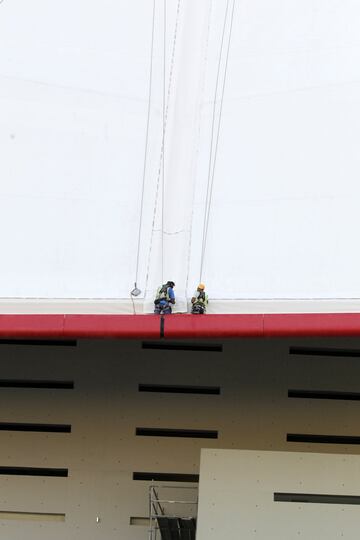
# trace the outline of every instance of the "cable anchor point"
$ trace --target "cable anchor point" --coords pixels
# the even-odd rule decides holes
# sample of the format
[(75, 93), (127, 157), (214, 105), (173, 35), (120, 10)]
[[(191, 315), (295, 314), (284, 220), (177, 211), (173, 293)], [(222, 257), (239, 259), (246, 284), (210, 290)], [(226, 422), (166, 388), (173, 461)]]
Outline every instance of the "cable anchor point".
[(140, 295), (141, 294), (141, 290), (137, 287), (137, 283), (135, 281), (134, 285), (134, 289), (130, 291), (131, 296), (136, 297)]

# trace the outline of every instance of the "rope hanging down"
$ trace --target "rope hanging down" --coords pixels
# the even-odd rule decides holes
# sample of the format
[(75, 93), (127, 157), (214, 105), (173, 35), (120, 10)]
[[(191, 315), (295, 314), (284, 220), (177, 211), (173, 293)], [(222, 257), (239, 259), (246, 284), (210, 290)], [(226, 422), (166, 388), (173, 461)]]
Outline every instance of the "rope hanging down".
[[(172, 85), (175, 60), (175, 56), (179, 23), (181, 0), (178, 0), (177, 4), (175, 25), (172, 43), (168, 81), (166, 97), (166, 103), (164, 120), (163, 125), (163, 134), (160, 152), (159, 166), (158, 169), (153, 217), (152, 224), (152, 231), (148, 256), (145, 291), (148, 289), (148, 285), (150, 270), (150, 265), (153, 243), (153, 238), (155, 230), (155, 225), (157, 210), (159, 195), (160, 181), (163, 170), (163, 160), (167, 123)], [(162, 224), (161, 234), (164, 236), (164, 232), (163, 223)], [(163, 209), (161, 214), (164, 215)], [(164, 206), (164, 198), (162, 203)]]
[(164, 212), (165, 190), (165, 123), (166, 101), (166, 24), (167, 20), (166, 13), (166, 0), (163, 0), (163, 101), (162, 134), (162, 144), (163, 148), (162, 155), (162, 195), (161, 218), (161, 283), (165, 282), (164, 281)]
[(140, 289), (137, 287), (139, 266), (140, 250), (143, 215), (144, 196), (146, 173), (148, 150), (149, 129), (150, 123), (151, 100), (152, 94), (153, 63), (154, 37), (155, 18), (156, 0), (153, 0), (152, 19), (151, 39), (150, 54), (149, 79), (148, 92), (147, 120), (146, 125), (145, 144), (143, 166), (142, 185), (140, 209), (140, 213), (138, 233), (137, 253), (136, 262), (136, 266), (134, 288), (131, 292), (131, 297), (133, 300), (133, 296), (139, 296), (141, 293)]
[(224, 38), (227, 25), (230, 0), (227, 0), (223, 26), (218, 64), (213, 107), (211, 134), (210, 151), (208, 173), (207, 189), (205, 205), (202, 242), (200, 266), (200, 276), (199, 281), (202, 282), (203, 270), (208, 231), (210, 212), (211, 207), (214, 181), (217, 155), (222, 115), (223, 104), (226, 80), (227, 76), (228, 62), (230, 47), (234, 15), (235, 5), (236, 0), (232, 0), (232, 5), (230, 17), (230, 23), (226, 54), (223, 81), (220, 102), (219, 114), (216, 134), (215, 147), (214, 142), (215, 122), (218, 88), (222, 61)]
[[(202, 71), (200, 79), (202, 81), (200, 95), (201, 95), (200, 102), (202, 102), (205, 94), (205, 84), (208, 58), (210, 35), (211, 21), (213, 9), (213, 4), (214, 0), (209, 0), (208, 7), (206, 37), (202, 67)], [(192, 245), (192, 241), (194, 218), (194, 204), (192, 204), (190, 222), (188, 233), (187, 260), (186, 267), (187, 267), (185, 287), (185, 297), (188, 297), (189, 280)], [(198, 121), (195, 149), (196, 159), (195, 161), (198, 161), (200, 148), (201, 130), (201, 122)], [(193, 186), (193, 195), (195, 192), (195, 186)]]

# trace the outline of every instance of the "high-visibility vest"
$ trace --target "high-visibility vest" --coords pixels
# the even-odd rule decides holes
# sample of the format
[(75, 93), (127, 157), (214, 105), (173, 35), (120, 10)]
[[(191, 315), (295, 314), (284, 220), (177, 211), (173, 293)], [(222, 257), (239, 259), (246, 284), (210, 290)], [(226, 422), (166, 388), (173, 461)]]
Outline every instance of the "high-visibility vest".
[(156, 300), (165, 300), (168, 302), (170, 301), (170, 297), (168, 293), (168, 288), (167, 284), (165, 284), (163, 285), (157, 289), (156, 298)]
[(194, 304), (201, 304), (206, 306), (208, 303), (208, 296), (205, 292), (201, 291), (200, 293), (198, 290), (195, 296), (195, 300)]

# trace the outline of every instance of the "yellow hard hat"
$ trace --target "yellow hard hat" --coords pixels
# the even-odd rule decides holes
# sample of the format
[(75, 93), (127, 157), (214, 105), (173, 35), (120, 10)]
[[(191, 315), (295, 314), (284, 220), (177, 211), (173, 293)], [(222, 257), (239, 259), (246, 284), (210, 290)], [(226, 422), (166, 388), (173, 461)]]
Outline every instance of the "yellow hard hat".
[(198, 286), (198, 289), (204, 290), (205, 289), (205, 285), (202, 283), (201, 282)]

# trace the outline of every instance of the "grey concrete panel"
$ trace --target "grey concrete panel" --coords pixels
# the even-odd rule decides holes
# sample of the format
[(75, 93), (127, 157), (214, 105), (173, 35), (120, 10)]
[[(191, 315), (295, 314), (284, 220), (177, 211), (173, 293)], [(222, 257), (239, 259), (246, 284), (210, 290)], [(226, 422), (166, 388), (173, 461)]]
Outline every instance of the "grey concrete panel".
[[(350, 402), (287, 398), (288, 388), (360, 391), (360, 358), (345, 358), (289, 355), (289, 345), (360, 348), (360, 340), (352, 339), (243, 340), (225, 342), (223, 353), (143, 350), (140, 342), (100, 341), (79, 341), (77, 348), (0, 346), (0, 378), (65, 379), (74, 380), (74, 390), (14, 389), (0, 387), (0, 422), (71, 423), (71, 434), (57, 434), (0, 432), (0, 466), (69, 467), (69, 478), (41, 478), (0, 476), (1, 493), (6, 492), (6, 497), (0, 497), (0, 511), (33, 511), (66, 512), (65, 523), (18, 522), (0, 519), (7, 540), (76, 539), (147, 539), (146, 526), (130, 525), (130, 516), (146, 516), (148, 482), (132, 480), (132, 471), (198, 473), (201, 448), (228, 448), (352, 454), (360, 453), (359, 446), (286, 443), (286, 433), (304, 433), (360, 435), (358, 423), (360, 402)], [(134, 436), (136, 427), (211, 429), (220, 431), (218, 440)], [(159, 384), (212, 385), (221, 387), (221, 395), (153, 394), (138, 391), (138, 383)]]
[(223, 538), (227, 540), (243, 539), (274, 540), (293, 540), (299, 538), (322, 540), (334, 540), (340, 538), (353, 539), (358, 535), (359, 509), (358, 505), (296, 502), (274, 502), (274, 492), (328, 495), (360, 495), (360, 456), (350, 456), (308, 453), (288, 452), (231, 451), (230, 450), (202, 450), (200, 481), (200, 491), (197, 540), (209, 540)]

